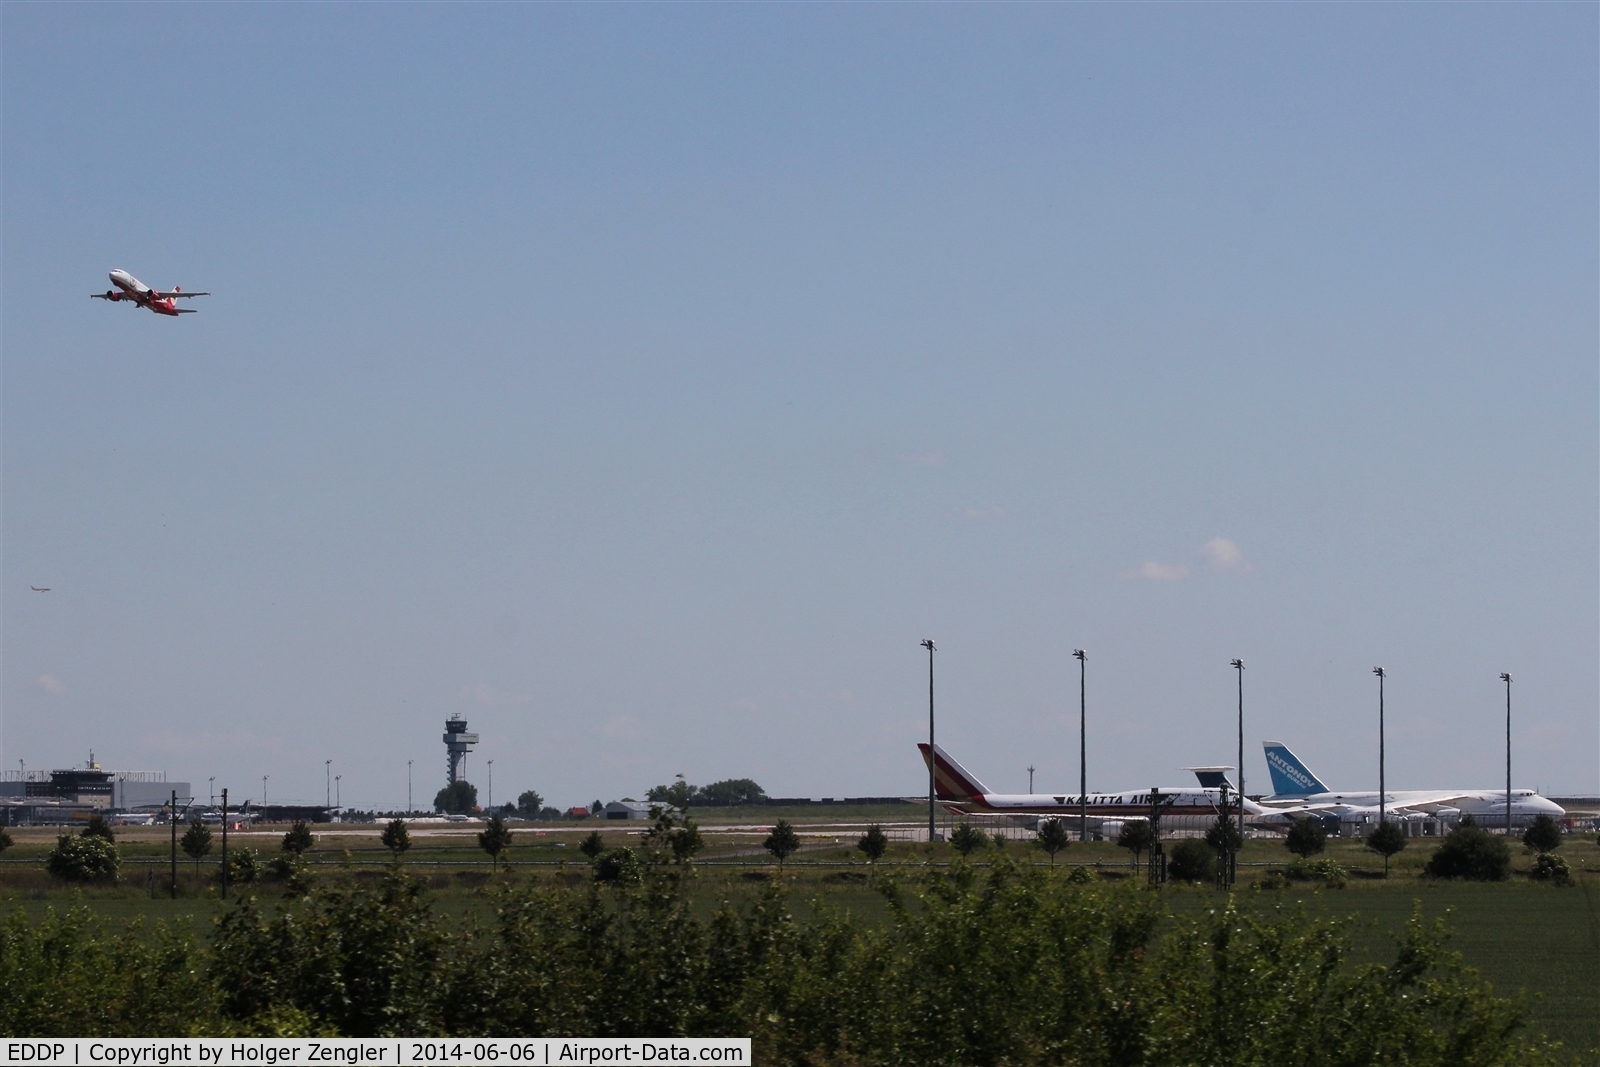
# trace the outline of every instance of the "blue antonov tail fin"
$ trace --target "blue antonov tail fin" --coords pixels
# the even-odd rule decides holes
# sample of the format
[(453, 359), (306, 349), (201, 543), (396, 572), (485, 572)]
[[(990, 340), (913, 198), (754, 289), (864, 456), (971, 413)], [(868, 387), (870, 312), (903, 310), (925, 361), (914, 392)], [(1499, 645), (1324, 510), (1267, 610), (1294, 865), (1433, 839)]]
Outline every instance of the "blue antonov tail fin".
[(1266, 741), (1263, 747), (1273, 786), (1273, 795), (1281, 797), (1298, 797), (1330, 791), (1282, 742)]

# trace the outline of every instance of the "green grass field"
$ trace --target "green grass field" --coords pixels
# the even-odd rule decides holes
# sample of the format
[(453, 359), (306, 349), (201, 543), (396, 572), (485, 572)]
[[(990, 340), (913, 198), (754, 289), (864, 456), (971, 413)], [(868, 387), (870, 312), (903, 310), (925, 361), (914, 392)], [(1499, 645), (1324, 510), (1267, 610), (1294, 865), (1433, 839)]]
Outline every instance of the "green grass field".
[[(1526, 880), (1531, 857), (1516, 852), (1516, 878), (1501, 884), (1433, 883), (1418, 876), (1433, 842), (1415, 841), (1391, 863), (1390, 877), (1382, 877), (1382, 861), (1356, 842), (1330, 842), (1327, 855), (1349, 868), (1352, 877), (1344, 889), (1259, 890), (1254, 887), (1287, 855), (1276, 841), (1249, 841), (1241, 858), (1239, 901), (1250, 909), (1303, 905), (1314, 914), (1359, 917), (1357, 945), (1373, 959), (1388, 958), (1395, 937), (1419, 902), (1429, 920), (1448, 911), (1454, 948), (1504, 996), (1525, 998), (1531, 1027), (1600, 1062), (1600, 850), (1593, 835), (1572, 836), (1562, 850), (1578, 878), (1573, 888), (1552, 888)], [(188, 920), (203, 937), (222, 908), (214, 882), (179, 854), (179, 900), (170, 898), (169, 838), (149, 829), (122, 835), (123, 876), (119, 886), (76, 889), (51, 882), (41, 863), (55, 836), (47, 831), (13, 831), (19, 843), (0, 860), (0, 911), (38, 914), (80, 900), (110, 919)], [(848, 832), (833, 833), (828, 819), (814, 815), (803, 826), (808, 844), (783, 870), (797, 914), (803, 918), (819, 907), (845, 910), (864, 923), (882, 921), (888, 913)], [(422, 834), (406, 858), (408, 870), (428, 884), (441, 914), (486, 919), (493, 904), (482, 889), (491, 879), (490, 863), (469, 832)], [(582, 824), (535, 834), (521, 827), (496, 879), (583, 881), (587, 867), (576, 843), (593, 828), (605, 830), (608, 845), (639, 844), (638, 825)], [(715, 834), (697, 866), (695, 896), (707, 911), (722, 900), (752, 899), (778, 871), (762, 851), (753, 818), (751, 831)], [(321, 878), (375, 878), (391, 857), (376, 841), (377, 827), (325, 831), (308, 858)], [(1107, 881), (1133, 885), (1127, 854), (1110, 843), (1073, 843), (1056, 862), (1092, 866)], [(882, 865), (909, 876), (926, 864), (953, 861), (948, 845), (894, 843)], [(1217, 907), (1225, 898), (1214, 888), (1169, 886), (1161, 892), (1176, 912)], [(282, 831), (236, 836), (234, 841), (270, 854)], [(1044, 855), (1018, 841), (1004, 847), (1012, 859), (1045, 863)], [(254, 888), (268, 897), (278, 892), (270, 880)], [(215, 872), (215, 852), (201, 868)], [(994, 852), (987, 850), (972, 857), (979, 864)]]

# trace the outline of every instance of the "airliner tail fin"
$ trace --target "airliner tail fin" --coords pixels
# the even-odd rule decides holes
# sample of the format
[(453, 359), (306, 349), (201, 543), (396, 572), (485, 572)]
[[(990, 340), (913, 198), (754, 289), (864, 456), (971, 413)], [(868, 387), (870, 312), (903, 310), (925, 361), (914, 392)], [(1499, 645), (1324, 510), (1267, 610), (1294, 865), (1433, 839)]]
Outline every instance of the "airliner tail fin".
[[(932, 762), (934, 769), (936, 799), (956, 801), (974, 799), (990, 792), (986, 787), (936, 744), (933, 748)], [(926, 764), (930, 760), (929, 745), (920, 742), (918, 746)]]
[(1329, 792), (1328, 788), (1281, 742), (1269, 741), (1263, 743), (1265, 755), (1272, 781), (1274, 795), (1285, 797), (1306, 796), (1315, 793)]

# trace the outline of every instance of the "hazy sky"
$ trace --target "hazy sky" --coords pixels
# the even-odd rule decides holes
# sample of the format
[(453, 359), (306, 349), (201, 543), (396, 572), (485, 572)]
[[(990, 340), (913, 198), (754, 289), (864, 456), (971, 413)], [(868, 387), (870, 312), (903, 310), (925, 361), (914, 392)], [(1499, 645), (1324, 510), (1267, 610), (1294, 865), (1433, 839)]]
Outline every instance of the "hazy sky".
[[(776, 795), (884, 795), (925, 789), (926, 636), (938, 639), (939, 739), (995, 790), (1061, 789), (1077, 781), (1077, 667), (1070, 650), (1087, 648), (1091, 788), (1185, 783), (1184, 765), (1234, 761), (1235, 655), (1246, 660), (1247, 786), (1267, 786), (1261, 739), (1284, 740), (1332, 785), (1376, 787), (1377, 664), (1388, 668), (1388, 782), (1403, 788), (1502, 782), (1505, 670), (1515, 675), (1517, 783), (1559, 793), (1600, 789), (1600, 422), (1597, 418), (1597, 183), (1600, 11), (1594, 4), (1014, 5), (6, 5), (3, 18), (4, 765), (152, 768), (242, 794), (320, 803), (328, 758), (353, 806), (401, 806), (411, 759), (419, 804), (443, 784), (442, 720), (459, 711), (484, 738), (468, 775), (501, 802), (532, 786), (561, 806), (633, 795), (682, 771), (691, 782), (750, 776)], [(87, 299), (117, 266), (156, 286), (211, 290), (180, 320)]]

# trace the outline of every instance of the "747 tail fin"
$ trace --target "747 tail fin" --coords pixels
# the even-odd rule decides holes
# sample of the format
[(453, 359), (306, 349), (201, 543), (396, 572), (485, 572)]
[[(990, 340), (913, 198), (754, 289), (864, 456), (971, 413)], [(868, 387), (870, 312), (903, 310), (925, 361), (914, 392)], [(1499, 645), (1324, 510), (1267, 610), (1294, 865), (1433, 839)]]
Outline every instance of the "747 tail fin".
[[(985, 786), (956, 762), (940, 747), (935, 744), (933, 760), (936, 798), (940, 800), (960, 801), (979, 798), (989, 792)], [(926, 764), (929, 760), (929, 745), (919, 742), (918, 747)]]

